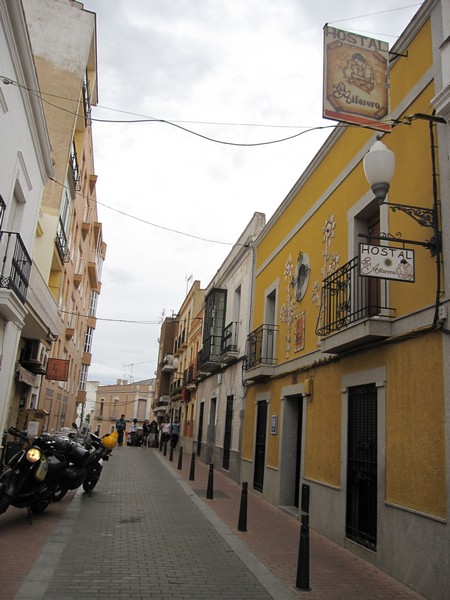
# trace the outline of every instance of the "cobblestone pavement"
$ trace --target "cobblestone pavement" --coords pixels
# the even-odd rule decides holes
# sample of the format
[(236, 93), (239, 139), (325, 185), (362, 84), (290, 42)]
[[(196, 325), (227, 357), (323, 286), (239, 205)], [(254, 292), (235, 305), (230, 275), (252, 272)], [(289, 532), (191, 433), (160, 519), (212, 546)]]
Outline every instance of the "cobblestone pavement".
[[(35, 516), (31, 527), (24, 511), (11, 511), (0, 517), (0, 538), (3, 542), (5, 530), (12, 544), (9, 555), (3, 547), (0, 553), (0, 581), (9, 580), (9, 593), (2, 583), (1, 600), (61, 600), (105, 598), (220, 600), (272, 599), (277, 600), (307, 599), (312, 600), (416, 600), (423, 598), (351, 553), (311, 531), (310, 544), (310, 592), (296, 589), (296, 581), (300, 526), (299, 522), (252, 493), (248, 494), (247, 532), (237, 532), (242, 487), (215, 471), (212, 480), (209, 467), (196, 459), (194, 480), (190, 482), (191, 458), (187, 453), (180, 462), (178, 451), (171, 457), (153, 449), (124, 447), (115, 449), (92, 496), (78, 492), (73, 498), (51, 506), (43, 515)], [(13, 553), (15, 566), (21, 551), (28, 556), (17, 573), (10, 557)], [(206, 492), (210, 480), (214, 498), (206, 499)], [(13, 534), (19, 522), (21, 527), (16, 540)], [(33, 537), (26, 540), (27, 527)]]

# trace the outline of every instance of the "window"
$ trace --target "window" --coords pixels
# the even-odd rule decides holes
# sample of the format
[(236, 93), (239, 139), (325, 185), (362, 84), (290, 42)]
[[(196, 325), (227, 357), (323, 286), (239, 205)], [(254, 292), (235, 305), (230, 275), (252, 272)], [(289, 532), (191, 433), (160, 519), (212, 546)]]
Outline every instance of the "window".
[(86, 333), (85, 335), (85, 339), (83, 352), (88, 353), (90, 353), (92, 345), (94, 329), (90, 327), (87, 327)]
[(98, 298), (98, 292), (93, 290), (92, 289), (90, 297), (89, 312), (89, 316), (94, 316), (95, 318), (96, 313)]
[(79, 389), (80, 391), (84, 391), (86, 390), (86, 386), (88, 374), (88, 365), (81, 365), (79, 381)]

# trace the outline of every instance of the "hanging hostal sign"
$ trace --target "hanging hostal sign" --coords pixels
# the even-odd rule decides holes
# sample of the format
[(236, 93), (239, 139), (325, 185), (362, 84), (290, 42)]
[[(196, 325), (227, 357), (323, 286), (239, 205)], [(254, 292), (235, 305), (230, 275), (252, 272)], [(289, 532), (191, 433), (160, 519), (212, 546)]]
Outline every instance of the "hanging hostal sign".
[(365, 276), (409, 282), (414, 282), (415, 278), (414, 265), (414, 250), (403, 248), (399, 248), (361, 243), (359, 246), (359, 255), (360, 275)]
[(361, 125), (383, 131), (391, 131), (390, 118), (388, 74), (389, 47), (387, 42), (367, 37), (363, 35), (349, 32), (325, 25), (324, 30), (324, 74), (323, 97), (323, 117), (334, 120)]
[(46, 374), (46, 379), (58, 381), (68, 381), (69, 367), (69, 360), (52, 358), (48, 359)]

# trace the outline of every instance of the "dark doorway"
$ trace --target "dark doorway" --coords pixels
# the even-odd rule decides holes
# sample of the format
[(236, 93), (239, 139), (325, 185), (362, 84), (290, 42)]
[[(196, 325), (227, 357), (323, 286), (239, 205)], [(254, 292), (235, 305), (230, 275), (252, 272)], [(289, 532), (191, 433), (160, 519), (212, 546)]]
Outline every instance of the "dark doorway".
[(296, 404), (297, 410), (297, 422), (296, 449), (295, 472), (295, 492), (294, 505), (297, 509), (299, 507), (300, 493), (300, 486), (301, 464), (302, 440), (303, 410), (303, 397), (301, 397)]
[(263, 490), (264, 479), (265, 459), (266, 436), (267, 424), (267, 403), (264, 401), (259, 401), (257, 405), (257, 413), (256, 436), (255, 444), (254, 479), (253, 486), (255, 490), (262, 492)]
[(300, 394), (284, 397), (283, 402), (282, 433), (282, 441), (280, 459), (280, 505), (298, 509), (300, 501), (300, 486), (302, 455), (303, 406), (303, 396)]
[(369, 384), (350, 388), (348, 403), (348, 440), (346, 534), (348, 538), (363, 546), (375, 551), (377, 546), (377, 397), (377, 392), (375, 384)]
[(225, 424), (224, 441), (223, 456), (223, 463), (222, 465), (225, 470), (229, 470), (230, 462), (230, 454), (231, 442), (232, 428), (233, 406), (233, 396), (231, 395), (227, 397), (226, 413)]
[(197, 456), (199, 456), (200, 458), (201, 452), (202, 441), (203, 431), (204, 409), (204, 402), (201, 402), (200, 406), (199, 423), (198, 431), (197, 446)]

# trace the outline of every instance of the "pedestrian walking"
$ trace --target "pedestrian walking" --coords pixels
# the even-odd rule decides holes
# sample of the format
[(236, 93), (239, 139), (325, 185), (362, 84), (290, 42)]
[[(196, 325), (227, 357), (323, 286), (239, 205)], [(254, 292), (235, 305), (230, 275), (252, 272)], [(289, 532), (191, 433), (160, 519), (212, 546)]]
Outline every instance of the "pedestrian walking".
[(158, 446), (157, 433), (158, 435), (158, 426), (156, 421), (152, 420), (149, 427), (149, 441), (150, 447), (154, 447), (153, 448)]
[(178, 443), (180, 431), (180, 424), (177, 418), (171, 425), (171, 444), (172, 448), (176, 448), (176, 447)]
[(149, 446), (150, 423), (146, 418), (143, 424), (142, 437), (142, 447), (144, 447), (148, 448)]
[(124, 433), (126, 429), (126, 421), (125, 416), (123, 413), (120, 418), (116, 420), (116, 429), (118, 433), (118, 445), (123, 447), (123, 443)]
[(162, 433), (162, 438), (164, 444), (170, 440), (171, 430), (171, 426), (169, 422), (165, 421), (162, 425), (161, 431)]
[(130, 445), (132, 446), (136, 446), (138, 442), (138, 422), (136, 417), (132, 422), (130, 429)]

